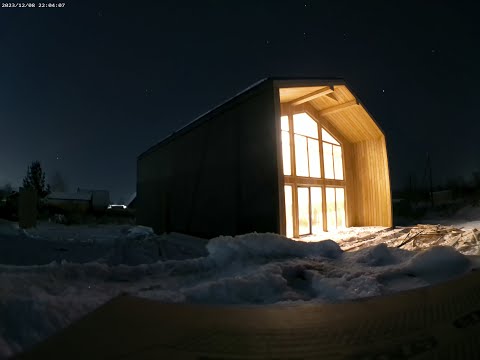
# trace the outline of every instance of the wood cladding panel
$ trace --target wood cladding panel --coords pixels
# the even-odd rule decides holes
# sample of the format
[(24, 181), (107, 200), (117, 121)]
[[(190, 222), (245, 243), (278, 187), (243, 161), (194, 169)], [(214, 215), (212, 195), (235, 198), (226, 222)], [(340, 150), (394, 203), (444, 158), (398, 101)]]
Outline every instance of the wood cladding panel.
[(282, 103), (287, 103), (299, 98), (308, 94), (324, 88), (328, 88), (328, 86), (322, 85), (324, 86), (302, 87), (281, 88), (279, 89), (280, 101)]
[[(343, 85), (335, 85), (333, 93), (338, 101), (326, 96), (321, 96), (294, 107), (294, 112), (298, 112), (304, 110), (314, 114), (315, 116), (326, 120), (335, 127), (340, 134), (351, 143), (359, 142), (371, 139), (375, 139), (384, 135), (378, 126), (361, 104), (349, 106), (333, 112), (322, 115), (321, 111), (331, 109), (337, 108), (356, 100), (354, 95)], [(279, 88), (282, 113), (285, 113), (290, 104), (287, 103), (313, 92), (326, 87), (301, 87), (297, 88)]]
[(214, 114), (197, 126), (141, 157), (137, 164), (138, 224), (150, 226), (158, 233), (173, 231), (208, 238), (221, 235), (235, 235), (253, 232), (279, 232), (278, 200), (278, 179), (276, 158), (275, 119), (273, 97), (273, 87), (265, 87), (220, 112)]
[(354, 95), (350, 92), (346, 86), (342, 85), (335, 85), (333, 94), (334, 92), (337, 101), (331, 98), (327, 97), (321, 97), (311, 100), (311, 104), (318, 110), (322, 110), (331, 107), (344, 103), (348, 102), (355, 99)]
[(365, 141), (353, 144), (352, 163), (352, 168), (355, 178), (353, 199), (354, 203), (353, 209), (354, 217), (353, 226), (392, 226), (392, 217), (390, 183), (385, 140), (382, 136), (376, 139)]
[(353, 143), (377, 138), (384, 135), (363, 107), (362, 105), (354, 105), (339, 111), (325, 115), (324, 116), (327, 120), (341, 132), (343, 136)]
[(353, 150), (353, 145), (347, 142), (343, 142), (342, 148), (344, 155), (344, 163), (345, 185), (346, 193), (345, 197), (346, 205), (345, 203), (346, 213), (346, 226), (348, 227), (355, 226), (356, 223), (358, 223), (355, 218), (355, 212), (356, 200), (355, 196), (356, 188), (355, 190), (356, 179), (354, 167)]
[[(344, 126), (339, 126), (339, 121), (335, 124), (331, 121), (329, 116), (319, 117), (317, 109), (310, 102), (296, 106), (292, 106), (288, 104), (282, 104), (281, 109), (283, 114), (292, 113), (306, 112), (318, 120), (319, 124), (327, 130), (341, 142), (344, 155), (344, 169), (345, 179), (344, 184), (346, 191), (347, 226), (391, 226), (391, 201), (387, 154), (384, 138), (382, 133), (361, 105), (356, 105), (356, 111), (362, 111), (361, 118), (348, 118), (348, 111), (342, 110), (339, 119)], [(285, 176), (285, 181), (294, 184), (302, 184), (302, 178), (295, 178), (291, 176)], [(317, 183), (324, 186), (327, 180), (323, 179), (315, 180), (309, 179), (309, 183)], [(338, 181), (333, 181), (330, 186), (339, 185)], [(358, 135), (355, 131), (359, 131)]]

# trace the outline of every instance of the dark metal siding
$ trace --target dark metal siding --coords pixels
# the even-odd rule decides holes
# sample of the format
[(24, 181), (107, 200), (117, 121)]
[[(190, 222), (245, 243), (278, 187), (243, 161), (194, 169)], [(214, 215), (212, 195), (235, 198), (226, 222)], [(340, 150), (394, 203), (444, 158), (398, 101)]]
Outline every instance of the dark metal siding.
[(156, 232), (173, 231), (207, 237), (219, 235), (235, 235), (253, 231), (262, 232), (279, 232), (277, 153), (273, 87), (270, 81), (260, 88), (217, 112), (213, 116), (192, 129), (139, 158), (137, 166), (137, 222), (143, 225), (152, 226)]

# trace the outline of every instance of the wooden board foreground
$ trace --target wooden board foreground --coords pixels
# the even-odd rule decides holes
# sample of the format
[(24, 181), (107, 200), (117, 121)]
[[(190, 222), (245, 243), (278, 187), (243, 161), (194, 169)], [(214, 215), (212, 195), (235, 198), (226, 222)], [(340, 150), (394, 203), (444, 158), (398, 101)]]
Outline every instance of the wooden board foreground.
[(191, 359), (199, 360), (294, 359), (480, 359), (480, 271), (475, 271), (465, 276), (436, 286), (403, 292), (389, 297), (377, 297), (341, 304), (282, 306), (275, 305), (261, 306), (224, 306), (177, 304), (164, 304), (151, 300), (129, 296), (117, 297), (80, 320), (27, 352), (19, 355), (18, 359)]

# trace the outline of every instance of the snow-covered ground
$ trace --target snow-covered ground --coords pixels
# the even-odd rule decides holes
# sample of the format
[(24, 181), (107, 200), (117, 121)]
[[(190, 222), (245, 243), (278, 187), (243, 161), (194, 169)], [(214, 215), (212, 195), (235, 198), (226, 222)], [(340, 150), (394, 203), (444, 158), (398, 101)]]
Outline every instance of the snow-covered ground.
[(416, 234), (415, 229), (354, 228), (327, 235), (331, 239), (313, 238), (296, 241), (274, 234), (250, 234), (234, 237), (219, 237), (208, 241), (178, 234), (156, 235), (149, 228), (125, 225), (73, 226), (42, 223), (35, 229), (23, 231), (14, 223), (3, 221), (0, 226), (0, 272), (0, 357), (5, 357), (34, 345), (119, 294), (125, 292), (166, 302), (241, 304), (303, 303), (308, 302), (342, 302), (364, 297), (383, 295), (438, 283), (466, 273), (480, 265), (477, 257), (471, 255), (479, 252), (474, 233), (461, 247), (457, 246), (460, 234), (446, 228), (438, 228), (447, 243), (455, 235), (457, 250), (453, 247), (437, 246), (421, 251), (410, 251), (397, 247)]

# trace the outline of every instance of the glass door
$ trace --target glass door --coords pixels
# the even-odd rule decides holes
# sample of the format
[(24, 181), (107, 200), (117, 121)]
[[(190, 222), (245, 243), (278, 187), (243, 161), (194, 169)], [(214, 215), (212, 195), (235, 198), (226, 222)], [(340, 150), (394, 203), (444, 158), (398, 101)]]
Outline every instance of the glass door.
[(322, 193), (321, 187), (313, 186), (307, 187), (299, 186), (297, 189), (298, 208), (299, 235), (301, 236), (313, 234), (317, 234), (323, 231)]

